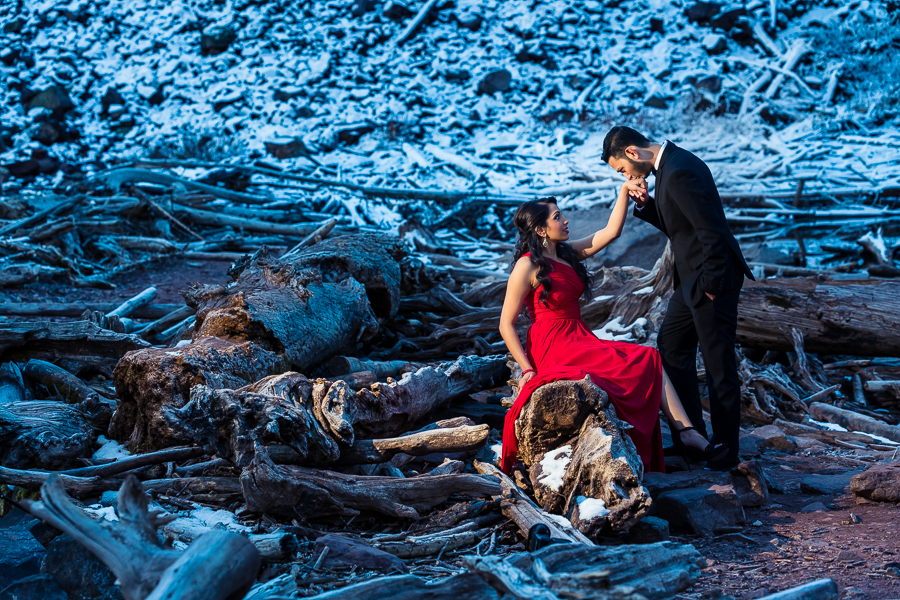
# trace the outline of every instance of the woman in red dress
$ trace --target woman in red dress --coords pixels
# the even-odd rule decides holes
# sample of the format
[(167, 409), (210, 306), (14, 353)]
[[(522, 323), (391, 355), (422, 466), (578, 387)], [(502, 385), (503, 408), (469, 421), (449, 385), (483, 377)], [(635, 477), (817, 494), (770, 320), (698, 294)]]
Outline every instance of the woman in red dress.
[[(692, 425), (662, 366), (658, 350), (637, 344), (602, 340), (596, 337), (582, 319), (578, 299), (590, 293), (589, 275), (581, 261), (597, 253), (620, 236), (625, 220), (629, 194), (642, 193), (643, 180), (630, 180), (622, 186), (606, 227), (588, 237), (569, 243), (568, 222), (562, 215), (553, 197), (527, 202), (517, 210), (514, 218), (519, 237), (501, 316), (500, 332), (510, 352), (522, 370), (517, 400), (507, 415), (503, 437), (502, 470), (508, 474), (516, 461), (515, 419), (537, 386), (561, 379), (580, 379), (587, 375), (608, 394), (618, 416), (633, 427), (628, 432), (647, 471), (665, 472), (658, 412), (661, 408), (693, 459), (710, 461), (726, 454), (729, 449), (723, 443), (713, 447)], [(524, 303), (532, 323), (528, 331), (526, 347), (522, 345), (514, 328)]]

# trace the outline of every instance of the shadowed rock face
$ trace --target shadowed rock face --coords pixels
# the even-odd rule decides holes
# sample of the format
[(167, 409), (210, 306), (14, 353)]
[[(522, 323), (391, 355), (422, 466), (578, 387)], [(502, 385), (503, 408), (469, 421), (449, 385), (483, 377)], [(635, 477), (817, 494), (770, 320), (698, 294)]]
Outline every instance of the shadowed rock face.
[(642, 485), (643, 465), (630, 438), (625, 432), (630, 426), (619, 419), (605, 392), (586, 378), (580, 381), (558, 381), (543, 386), (534, 393), (516, 423), (516, 431), (519, 442), (519, 459), (528, 469), (537, 500), (548, 511), (564, 514), (579, 530), (589, 536), (594, 536), (627, 530), (648, 512), (651, 502), (650, 496)]

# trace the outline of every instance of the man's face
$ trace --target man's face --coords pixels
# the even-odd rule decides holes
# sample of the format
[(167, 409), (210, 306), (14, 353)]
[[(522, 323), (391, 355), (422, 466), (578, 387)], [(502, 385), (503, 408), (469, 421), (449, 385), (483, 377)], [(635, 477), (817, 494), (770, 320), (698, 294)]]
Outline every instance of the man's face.
[(628, 147), (625, 152), (625, 157), (619, 158), (614, 157), (609, 159), (609, 165), (618, 172), (626, 176), (629, 180), (639, 178), (645, 178), (650, 174), (653, 165), (652, 160), (652, 153), (645, 149), (641, 149), (634, 147)]

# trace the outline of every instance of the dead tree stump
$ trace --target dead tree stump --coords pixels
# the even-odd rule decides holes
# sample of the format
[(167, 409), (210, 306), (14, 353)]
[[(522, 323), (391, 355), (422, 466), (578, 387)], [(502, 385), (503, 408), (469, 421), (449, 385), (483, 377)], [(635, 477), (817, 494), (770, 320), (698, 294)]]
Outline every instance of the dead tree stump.
[(565, 515), (577, 529), (590, 537), (612, 532), (626, 531), (649, 512), (651, 501), (649, 494), (642, 485), (643, 465), (630, 438), (625, 432), (630, 426), (618, 418), (606, 394), (587, 377), (579, 381), (558, 381), (539, 387), (525, 406), (516, 423), (516, 434), (519, 441), (519, 460), (527, 467), (537, 500), (547, 510)]
[(163, 415), (163, 406), (180, 408), (189, 401), (191, 388), (196, 385), (206, 385), (213, 388), (240, 388), (276, 371), (286, 370), (285, 360), (277, 354), (253, 342), (235, 342), (213, 337), (209, 337), (179, 348), (141, 350), (126, 354), (118, 364), (114, 373), (114, 381), (120, 402), (110, 424), (110, 435), (115, 439), (127, 443), (132, 452), (148, 452), (171, 446), (192, 442), (187, 432), (174, 429)]
[(285, 262), (270, 257), (264, 248), (231, 270), (234, 281), (226, 286), (196, 286), (185, 294), (188, 303), (197, 309), (194, 339), (189, 345), (174, 349), (151, 349), (128, 353), (116, 368), (114, 379), (120, 403), (109, 433), (117, 440), (128, 442), (131, 451), (148, 451), (190, 441), (163, 416), (163, 406), (182, 407), (188, 402), (191, 386), (204, 385), (213, 389), (238, 389), (273, 373), (282, 373), (291, 368), (302, 372), (371, 337), (379, 328), (378, 319), (394, 315), (399, 305), (400, 265), (396, 262), (404, 255), (400, 240), (368, 234), (329, 239)]

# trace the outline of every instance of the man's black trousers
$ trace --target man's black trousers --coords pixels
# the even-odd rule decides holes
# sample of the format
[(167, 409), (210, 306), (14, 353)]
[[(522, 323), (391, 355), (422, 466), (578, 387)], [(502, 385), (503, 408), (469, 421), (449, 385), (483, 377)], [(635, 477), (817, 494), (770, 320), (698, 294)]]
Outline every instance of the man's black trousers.
[[(737, 370), (735, 347), (738, 302), (741, 287), (723, 293), (710, 300), (706, 296), (697, 307), (690, 307), (685, 300), (682, 286), (678, 286), (669, 302), (666, 315), (658, 336), (658, 345), (664, 366), (692, 424), (702, 433), (706, 433), (702, 412), (696, 366), (696, 351), (699, 344), (706, 370), (713, 432), (712, 443), (728, 443), (730, 453), (724, 460), (729, 462), (739, 458), (740, 398), (741, 385)], [(680, 444), (677, 433), (673, 432), (673, 439), (676, 445)]]

